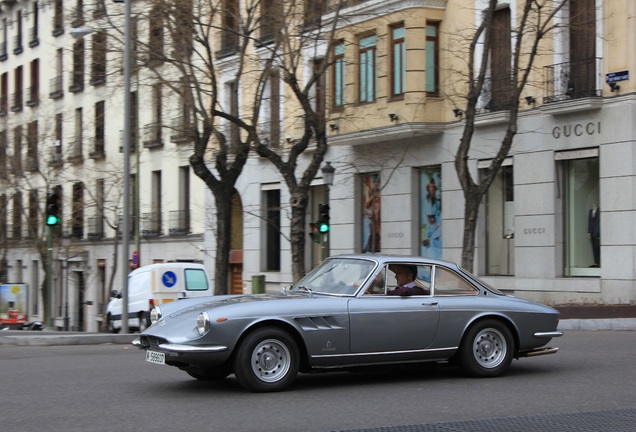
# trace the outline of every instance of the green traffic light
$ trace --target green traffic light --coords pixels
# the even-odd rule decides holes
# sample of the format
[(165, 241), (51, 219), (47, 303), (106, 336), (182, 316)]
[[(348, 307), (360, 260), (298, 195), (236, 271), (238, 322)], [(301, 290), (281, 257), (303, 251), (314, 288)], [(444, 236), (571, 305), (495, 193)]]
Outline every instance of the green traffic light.
[(327, 233), (329, 230), (329, 225), (325, 223), (321, 223), (319, 226), (319, 232), (322, 233)]
[(59, 219), (57, 216), (53, 215), (48, 215), (46, 220), (46, 224), (49, 226), (57, 225), (59, 221)]

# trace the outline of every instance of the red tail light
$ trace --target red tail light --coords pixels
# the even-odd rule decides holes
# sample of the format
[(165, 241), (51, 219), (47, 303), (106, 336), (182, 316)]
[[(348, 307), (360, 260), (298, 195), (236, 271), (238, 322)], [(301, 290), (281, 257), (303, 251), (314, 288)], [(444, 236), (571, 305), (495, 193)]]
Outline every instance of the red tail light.
[(155, 303), (154, 299), (149, 299), (149, 310), (151, 310), (155, 307)]

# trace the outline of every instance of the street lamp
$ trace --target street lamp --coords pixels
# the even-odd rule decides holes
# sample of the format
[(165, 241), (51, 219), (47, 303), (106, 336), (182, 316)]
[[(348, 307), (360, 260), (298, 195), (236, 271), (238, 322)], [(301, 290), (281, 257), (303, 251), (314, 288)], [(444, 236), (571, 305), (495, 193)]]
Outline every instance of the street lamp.
[[(329, 216), (330, 214), (330, 188), (333, 184), (334, 179), (335, 169), (330, 162), (326, 162), (326, 165), (323, 166), (321, 170), (323, 177), (323, 181), (325, 188), (325, 203), (327, 207)], [(325, 248), (325, 256), (323, 259), (330, 254), (330, 236), (328, 232), (325, 234), (327, 237)]]
[[(124, 40), (125, 38), (123, 75), (124, 87), (124, 137), (122, 149), (123, 153), (123, 214), (122, 229), (121, 278), (122, 314), (122, 325), (121, 329), (122, 333), (128, 333), (128, 287), (127, 289), (130, 244), (130, 155), (132, 126), (131, 87), (131, 59), (132, 41), (131, 8), (132, 0), (124, 0), (125, 5), (124, 26)], [(94, 32), (94, 29), (87, 27), (75, 28), (70, 30), (70, 34), (75, 38), (81, 38)]]

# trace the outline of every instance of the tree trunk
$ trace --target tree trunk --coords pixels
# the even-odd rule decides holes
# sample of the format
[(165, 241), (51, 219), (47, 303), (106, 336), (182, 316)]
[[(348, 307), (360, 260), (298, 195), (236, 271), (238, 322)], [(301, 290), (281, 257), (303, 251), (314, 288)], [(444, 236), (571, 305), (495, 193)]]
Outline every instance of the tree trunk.
[(463, 268), (473, 273), (474, 258), (475, 238), (479, 206), (482, 195), (478, 189), (474, 189), (465, 195), (464, 224), (465, 224), (463, 233), (462, 254), (461, 264)]
[(228, 274), (229, 276), (229, 265), (231, 217), (231, 192), (217, 188), (214, 194), (216, 211), (216, 250), (214, 276), (214, 295), (224, 295), (229, 293)]
[(292, 210), (290, 232), (290, 237), (292, 261), (292, 277), (294, 282), (299, 281), (305, 274), (305, 238), (306, 210), (308, 201), (307, 196), (307, 192), (301, 192), (299, 187), (297, 192), (291, 194), (291, 206)]

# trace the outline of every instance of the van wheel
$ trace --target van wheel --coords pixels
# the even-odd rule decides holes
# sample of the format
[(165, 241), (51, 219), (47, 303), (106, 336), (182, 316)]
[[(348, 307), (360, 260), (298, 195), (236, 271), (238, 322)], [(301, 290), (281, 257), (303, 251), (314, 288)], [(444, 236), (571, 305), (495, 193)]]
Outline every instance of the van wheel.
[(108, 331), (115, 334), (119, 332), (119, 329), (116, 329), (114, 326), (113, 321), (110, 314), (108, 315), (107, 316), (107, 323)]
[(140, 314), (138, 320), (139, 320), (138, 327), (140, 333), (144, 331), (148, 326), (147, 324), (147, 320), (144, 314)]

